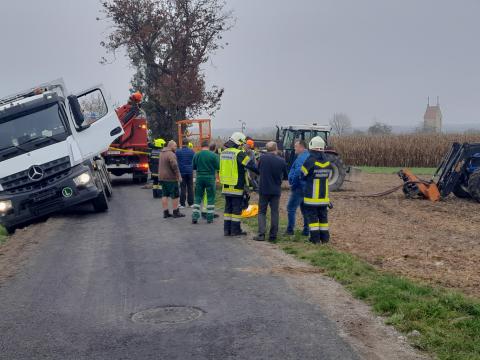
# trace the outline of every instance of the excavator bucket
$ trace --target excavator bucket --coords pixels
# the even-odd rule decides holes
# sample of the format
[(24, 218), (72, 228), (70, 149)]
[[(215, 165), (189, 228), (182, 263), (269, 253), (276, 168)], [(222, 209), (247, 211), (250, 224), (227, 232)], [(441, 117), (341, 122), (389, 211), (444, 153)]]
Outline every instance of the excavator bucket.
[(437, 186), (434, 182), (428, 182), (419, 178), (415, 175), (408, 169), (402, 169), (398, 174), (404, 182), (403, 191), (407, 198), (424, 198), (429, 200), (433, 202), (439, 201), (441, 198), (439, 190)]

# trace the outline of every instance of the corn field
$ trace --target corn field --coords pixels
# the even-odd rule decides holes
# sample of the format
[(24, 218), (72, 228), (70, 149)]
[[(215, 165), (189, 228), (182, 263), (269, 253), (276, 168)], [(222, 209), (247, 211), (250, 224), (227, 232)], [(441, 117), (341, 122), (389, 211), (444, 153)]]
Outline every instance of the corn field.
[(330, 137), (330, 145), (334, 147), (341, 155), (344, 162), (349, 165), (358, 166), (401, 167), (436, 167), (440, 162), (450, 147), (453, 142), (480, 142), (480, 134), (404, 134), (400, 135), (368, 136), (367, 135), (335, 136)]

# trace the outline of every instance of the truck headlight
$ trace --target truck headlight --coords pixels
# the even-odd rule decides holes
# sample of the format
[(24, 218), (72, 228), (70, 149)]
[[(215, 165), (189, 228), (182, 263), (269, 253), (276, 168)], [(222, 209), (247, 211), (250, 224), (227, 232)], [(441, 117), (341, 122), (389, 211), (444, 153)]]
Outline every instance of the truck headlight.
[(11, 200), (0, 200), (0, 214), (5, 214), (10, 211), (13, 207)]
[(91, 175), (87, 172), (85, 172), (81, 174), (73, 179), (74, 182), (77, 187), (85, 186), (89, 184), (91, 181)]

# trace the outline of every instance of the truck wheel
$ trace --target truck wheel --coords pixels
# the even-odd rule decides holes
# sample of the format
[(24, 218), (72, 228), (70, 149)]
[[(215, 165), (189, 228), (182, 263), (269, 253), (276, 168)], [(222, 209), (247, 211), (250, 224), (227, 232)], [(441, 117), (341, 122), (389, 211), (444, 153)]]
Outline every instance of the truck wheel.
[(5, 226), (5, 229), (7, 233), (11, 235), (15, 232), (16, 228), (15, 226)]
[(480, 169), (478, 169), (471, 174), (469, 178), (468, 185), (468, 191), (471, 197), (477, 201), (478, 202), (480, 202)]
[(102, 188), (102, 190), (95, 199), (92, 200), (92, 204), (95, 211), (96, 212), (103, 212), (107, 211), (109, 207), (108, 202), (107, 195), (106, 197), (105, 189)]
[(144, 184), (148, 182), (148, 175), (146, 176), (142, 176), (144, 177), (139, 178), (139, 182), (142, 184)]
[(463, 185), (459, 184), (457, 184), (454, 189), (453, 192), (456, 197), (461, 198), (469, 198), (471, 197), (469, 192), (468, 191)]
[(331, 164), (332, 170), (332, 174), (329, 180), (329, 191), (339, 191), (342, 186), (346, 176), (346, 170), (342, 160), (338, 155), (332, 154), (327, 153), (326, 155), (328, 160)]

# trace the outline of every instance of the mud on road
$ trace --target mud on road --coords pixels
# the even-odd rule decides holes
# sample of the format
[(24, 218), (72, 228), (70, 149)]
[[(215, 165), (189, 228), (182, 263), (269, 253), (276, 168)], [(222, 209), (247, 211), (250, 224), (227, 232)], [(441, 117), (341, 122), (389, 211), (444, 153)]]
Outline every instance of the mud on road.
[[(381, 269), (451, 288), (457, 289), (474, 296), (480, 296), (480, 204), (473, 201), (459, 199), (452, 195), (446, 200), (435, 203), (424, 200), (414, 200), (406, 199), (401, 191), (381, 198), (362, 198), (357, 195), (380, 192), (401, 184), (397, 175), (370, 174), (360, 173), (354, 182), (346, 182), (342, 191), (331, 194), (335, 207), (330, 213), (332, 244), (336, 248), (356, 255)], [(285, 203), (288, 196), (284, 196)]]

